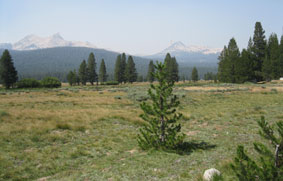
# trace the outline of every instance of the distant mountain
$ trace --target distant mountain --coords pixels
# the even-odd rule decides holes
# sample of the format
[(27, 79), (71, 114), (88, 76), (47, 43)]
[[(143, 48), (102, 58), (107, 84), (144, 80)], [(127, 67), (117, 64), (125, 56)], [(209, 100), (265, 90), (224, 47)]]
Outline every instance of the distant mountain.
[[(14, 44), (6, 43), (0, 44), (0, 55), (5, 49), (9, 49), (20, 77), (20, 78), (29, 77), (40, 79), (46, 76), (56, 76), (62, 80), (66, 80), (66, 74), (71, 70), (77, 69), (84, 58), (86, 61), (90, 53), (94, 52), (97, 63), (97, 70), (98, 70), (102, 57), (105, 61), (108, 75), (110, 79), (113, 79), (113, 75), (116, 58), (119, 53), (112, 51), (97, 48), (93, 45), (87, 42), (76, 42), (64, 40), (61, 35), (58, 33), (48, 37), (41, 37), (34, 35), (29, 35)], [(163, 61), (167, 52), (176, 57), (179, 67), (179, 75), (182, 76), (190, 77), (192, 67), (195, 66), (198, 68), (199, 75), (201, 78), (205, 72), (217, 72), (217, 59), (220, 49), (210, 49), (205, 47), (193, 46), (186, 46), (181, 42), (176, 42), (161, 52), (150, 56), (134, 56), (134, 59), (138, 73), (141, 75), (146, 76), (149, 62), (150, 59)]]
[(195, 66), (216, 66), (218, 61), (218, 57), (220, 53), (221, 49), (215, 48), (211, 48), (199, 46), (187, 46), (182, 43), (182, 42), (179, 41), (172, 44), (167, 48), (160, 52), (159, 53), (143, 57), (151, 59), (163, 60), (166, 54), (170, 52), (171, 56), (175, 56), (179, 63), (184, 65)]
[(0, 43), (0, 48), (6, 49), (21, 50), (31, 50), (47, 48), (60, 47), (83, 47), (96, 48), (95, 46), (88, 42), (70, 41), (64, 40), (62, 36), (58, 33), (55, 34), (49, 37), (41, 37), (34, 35), (29, 35), (25, 37), (19, 41), (13, 44), (7, 43)]
[[(105, 61), (108, 75), (113, 78), (113, 75), (116, 58), (119, 53), (106, 50), (102, 49), (82, 47), (56, 47), (54, 48), (50, 48), (31, 50), (9, 50), (13, 59), (16, 68), (21, 78), (22, 77), (32, 77), (40, 79), (46, 76), (55, 76), (61, 79), (61, 80), (65, 80), (67, 73), (71, 70), (78, 69), (80, 64), (83, 60), (87, 60), (90, 53), (93, 52), (97, 63), (97, 70), (98, 72), (102, 57)], [(149, 65), (149, 59), (133, 56), (138, 73), (142, 75), (146, 74), (148, 63)], [(0, 49), (1, 56), (4, 50), (5, 49)]]
[[(99, 69), (102, 57), (105, 61), (107, 72), (108, 76), (109, 74), (109, 79), (113, 79), (114, 68), (115, 64), (116, 58), (119, 53), (102, 49), (81, 47), (56, 47), (54, 48), (49, 48), (33, 50), (9, 50), (13, 59), (16, 68), (18, 72), (20, 78), (29, 77), (40, 79), (46, 76), (55, 76), (59, 78), (63, 81), (66, 81), (66, 75), (69, 71), (74, 69), (78, 70), (80, 63), (85, 59), (86, 61), (88, 57), (91, 52), (94, 53), (97, 64), (97, 71)], [(145, 77), (147, 73), (148, 66), (150, 59), (145, 58), (136, 56), (133, 56), (136, 66), (138, 74)], [(181, 76), (185, 75), (188, 79), (191, 74), (192, 66), (183, 63), (179, 63), (179, 75)], [(217, 66), (197, 66), (200, 78), (207, 72), (217, 72)], [(0, 55), (3, 53), (4, 49), (0, 49)]]

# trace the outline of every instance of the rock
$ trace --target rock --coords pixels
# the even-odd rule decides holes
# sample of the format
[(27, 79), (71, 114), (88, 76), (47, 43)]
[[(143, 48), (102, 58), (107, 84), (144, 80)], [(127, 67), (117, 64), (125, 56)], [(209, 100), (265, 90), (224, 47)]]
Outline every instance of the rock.
[(218, 169), (212, 168), (210, 169), (209, 169), (204, 172), (203, 179), (206, 181), (212, 181), (214, 175), (221, 175), (220, 171), (216, 170)]

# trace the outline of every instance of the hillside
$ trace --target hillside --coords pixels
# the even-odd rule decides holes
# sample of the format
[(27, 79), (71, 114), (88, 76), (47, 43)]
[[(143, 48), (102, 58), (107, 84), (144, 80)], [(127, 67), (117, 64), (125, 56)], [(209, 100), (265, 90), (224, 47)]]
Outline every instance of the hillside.
[[(83, 59), (87, 60), (89, 53), (92, 52), (95, 54), (98, 69), (100, 65), (101, 59), (104, 58), (106, 64), (107, 72), (109, 75), (109, 79), (113, 79), (113, 75), (115, 63), (116, 58), (119, 53), (106, 50), (102, 49), (82, 47), (54, 47), (56, 48), (51, 48), (32, 50), (9, 50), (11, 54), (14, 61), (15, 66), (19, 74), (19, 78), (28, 77), (33, 77), (39, 79), (45, 76), (55, 76), (59, 78), (63, 81), (65, 81), (67, 72), (78, 68)], [(180, 62), (178, 58), (179, 68), (179, 76), (185, 75), (188, 79), (190, 77), (192, 68), (193, 66), (197, 66), (200, 77), (202, 77), (207, 72), (216, 72), (217, 70), (216, 63), (212, 65), (208, 64), (202, 64), (191, 62), (192, 61)], [(139, 76), (140, 75), (146, 76), (147, 72), (147, 69), (150, 59), (141, 57), (134, 56), (134, 59)], [(160, 57), (159, 59), (153, 59), (163, 61), (164, 57)], [(0, 55), (4, 50), (5, 49), (0, 49)]]
[[(54, 48), (50, 48), (33, 50), (17, 51), (19, 50), (9, 50), (11, 54), (14, 61), (15, 66), (19, 73), (20, 77), (33, 77), (40, 78), (47, 75), (51, 75), (59, 77), (60, 79), (64, 79), (67, 72), (74, 69), (78, 68), (83, 59), (87, 60), (89, 54), (92, 52), (95, 54), (95, 57), (98, 64), (97, 67), (99, 67), (102, 58), (104, 58), (106, 64), (107, 70), (110, 76), (113, 72), (116, 58), (119, 53), (109, 51), (102, 49), (91, 48), (81, 47), (58, 47)], [(143, 74), (147, 68), (149, 61), (148, 59), (138, 57), (134, 57), (138, 73)], [(0, 52), (2, 55), (3, 48)]]

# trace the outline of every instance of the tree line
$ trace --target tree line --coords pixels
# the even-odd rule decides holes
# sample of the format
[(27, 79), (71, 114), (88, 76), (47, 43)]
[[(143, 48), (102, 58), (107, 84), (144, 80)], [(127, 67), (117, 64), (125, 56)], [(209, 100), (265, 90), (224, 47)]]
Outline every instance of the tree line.
[(103, 82), (107, 81), (108, 76), (106, 71), (106, 67), (104, 59), (101, 60), (100, 69), (99, 67), (99, 72), (97, 75), (97, 65), (95, 57), (93, 53), (91, 52), (89, 55), (87, 62), (84, 59), (81, 63), (78, 70), (78, 74), (76, 70), (70, 71), (67, 75), (67, 79), (69, 83), (71, 86), (76, 84), (78, 85), (83, 84), (81, 85), (86, 85), (87, 82), (90, 82), (93, 86), (95, 82), (98, 86), (98, 82), (104, 83)]
[[(142, 75), (138, 75), (133, 57), (130, 55), (128, 56), (124, 53), (117, 55), (113, 76), (114, 80), (117, 84), (126, 83), (141, 82), (146, 81), (153, 82), (155, 79), (153, 75), (155, 71), (153, 60), (149, 61), (147, 76), (143, 77)], [(78, 71), (74, 70), (69, 72), (67, 76), (67, 79), (70, 85), (86, 85), (87, 82), (90, 82), (92, 86), (95, 82), (98, 86), (98, 81), (102, 84), (107, 81), (108, 75), (106, 71), (106, 66), (103, 58), (100, 65), (99, 72), (97, 75), (96, 65), (97, 65), (94, 54), (90, 53), (87, 61), (83, 60), (80, 65)], [(166, 72), (168, 73), (167, 78), (170, 81), (179, 81), (179, 73), (178, 64), (176, 58), (167, 53), (167, 54), (164, 60), (164, 63), (166, 67)]]
[(114, 75), (114, 80), (118, 82), (119, 83), (128, 83), (126, 82), (132, 83), (137, 81), (138, 76), (133, 58), (132, 56), (128, 56), (128, 59), (126, 58), (126, 54), (124, 53), (117, 55), (115, 66)]
[(269, 81), (273, 79), (278, 79), (283, 76), (283, 34), (279, 43), (277, 35), (273, 32), (267, 41), (265, 37), (265, 32), (260, 22), (256, 22), (253, 37), (249, 39), (247, 48), (240, 51), (237, 45), (235, 38), (230, 39), (228, 46), (224, 46), (224, 48), (221, 53), (219, 57), (218, 72), (218, 78), (220, 82), (235, 83), (242, 83), (248, 81), (253, 82), (257, 82), (265, 80)]

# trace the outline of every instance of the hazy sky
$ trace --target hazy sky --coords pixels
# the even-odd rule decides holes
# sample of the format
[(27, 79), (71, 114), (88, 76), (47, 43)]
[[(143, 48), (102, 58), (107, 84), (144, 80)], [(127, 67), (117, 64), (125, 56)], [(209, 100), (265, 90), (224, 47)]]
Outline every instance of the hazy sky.
[(283, 0), (170, 0), (77, 0), (0, 0), (0, 42), (9, 42), (13, 43), (21, 39), (28, 34), (35, 34), (41, 36), (49, 36), (58, 32), (67, 40), (88, 41), (101, 48), (106, 48), (118, 51), (123, 51), (133, 54), (150, 54), (158, 52), (169, 46), (171, 41), (181, 41), (187, 45), (195, 45), (206, 46), (214, 48), (221, 48), (228, 42), (231, 37), (235, 37), (240, 48), (246, 47), (249, 37), (252, 36), (255, 22), (259, 20), (262, 24), (267, 36), (274, 32), (281, 36), (283, 24)]

